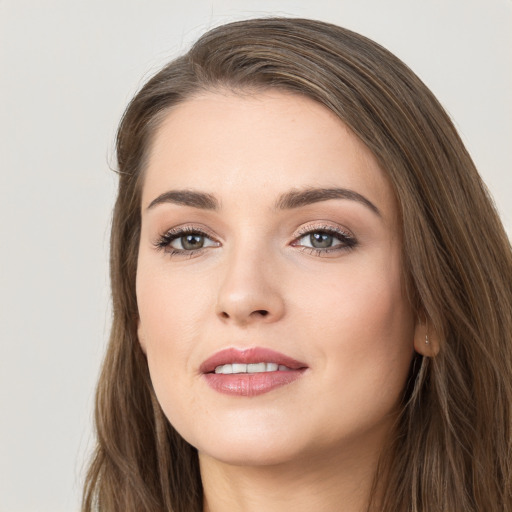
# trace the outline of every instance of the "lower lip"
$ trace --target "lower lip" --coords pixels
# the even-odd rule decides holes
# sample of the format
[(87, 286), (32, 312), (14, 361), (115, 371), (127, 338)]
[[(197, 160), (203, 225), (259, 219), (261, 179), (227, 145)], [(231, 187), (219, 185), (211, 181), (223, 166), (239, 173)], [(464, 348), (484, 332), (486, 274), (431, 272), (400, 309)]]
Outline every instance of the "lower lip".
[(301, 377), (305, 369), (296, 369), (298, 370), (267, 372), (249, 374), (245, 373), (235, 374), (221, 374), (209, 373), (203, 375), (209, 386), (216, 391), (228, 395), (250, 397), (264, 394), (293, 382)]

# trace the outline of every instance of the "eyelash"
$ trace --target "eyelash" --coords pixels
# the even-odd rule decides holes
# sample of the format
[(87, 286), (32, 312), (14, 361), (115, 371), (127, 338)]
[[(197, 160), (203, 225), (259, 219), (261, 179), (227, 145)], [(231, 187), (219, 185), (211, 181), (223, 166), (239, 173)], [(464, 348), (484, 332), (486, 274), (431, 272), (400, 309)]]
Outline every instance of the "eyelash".
[(197, 235), (211, 240), (218, 244), (214, 237), (213, 237), (202, 229), (191, 226), (186, 226), (184, 227), (174, 228), (161, 235), (154, 244), (157, 250), (162, 250), (171, 256), (178, 255), (185, 255), (189, 257), (192, 257), (199, 254), (207, 248), (203, 247), (197, 249), (188, 250), (182, 249), (177, 249), (170, 246), (172, 242), (187, 235)]
[[(326, 225), (306, 226), (302, 228), (292, 244), (292, 246), (300, 247), (301, 251), (316, 256), (326, 256), (333, 253), (350, 251), (356, 247), (358, 243), (355, 237), (351, 233), (332, 226)], [(309, 246), (298, 245), (297, 242), (308, 235), (316, 234), (325, 234), (333, 237), (341, 243), (331, 247), (323, 248), (307, 247)]]
[[(358, 243), (355, 237), (350, 233), (334, 227), (325, 226), (308, 226), (301, 229), (291, 245), (295, 247), (299, 247), (301, 251), (317, 256), (323, 256), (337, 252), (349, 251), (356, 247)], [(196, 235), (210, 240), (217, 244), (219, 243), (216, 239), (202, 229), (191, 226), (186, 226), (172, 229), (161, 235), (154, 244), (155, 248), (163, 251), (172, 256), (179, 255), (186, 256), (190, 258), (200, 254), (206, 249), (215, 245), (188, 250), (184, 249), (177, 249), (170, 246), (172, 242), (187, 235)], [(341, 243), (332, 247), (322, 248), (317, 248), (300, 245), (296, 243), (306, 236), (318, 233), (326, 234), (335, 238)]]

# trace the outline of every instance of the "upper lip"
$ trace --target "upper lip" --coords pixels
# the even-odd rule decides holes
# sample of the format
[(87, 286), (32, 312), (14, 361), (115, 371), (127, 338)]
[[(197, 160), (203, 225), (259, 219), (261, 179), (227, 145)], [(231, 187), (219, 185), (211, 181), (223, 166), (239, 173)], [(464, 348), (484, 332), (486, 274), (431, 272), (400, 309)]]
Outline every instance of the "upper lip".
[(306, 368), (308, 365), (283, 354), (267, 348), (257, 347), (247, 348), (242, 350), (234, 348), (228, 348), (220, 351), (214, 354), (203, 362), (199, 368), (201, 373), (209, 373), (214, 371), (216, 367), (226, 364), (240, 363), (245, 364), (267, 362), (271, 362), (286, 366), (291, 369), (299, 369)]

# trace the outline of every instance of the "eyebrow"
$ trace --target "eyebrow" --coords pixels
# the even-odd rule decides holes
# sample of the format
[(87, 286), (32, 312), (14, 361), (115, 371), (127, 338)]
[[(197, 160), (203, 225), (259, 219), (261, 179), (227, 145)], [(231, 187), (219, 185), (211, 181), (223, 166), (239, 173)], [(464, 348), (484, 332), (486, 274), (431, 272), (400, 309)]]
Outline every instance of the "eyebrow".
[(160, 204), (166, 203), (170, 203), (208, 210), (218, 210), (220, 206), (218, 200), (213, 195), (205, 193), (186, 190), (171, 190), (160, 195), (151, 202), (147, 208), (147, 210), (151, 209)]
[(334, 199), (345, 199), (355, 201), (365, 206), (380, 217), (382, 213), (372, 202), (362, 195), (352, 190), (341, 188), (308, 188), (304, 190), (293, 190), (281, 196), (276, 203), (276, 209), (292, 209), (301, 207), (323, 201)]
[[(381, 213), (375, 205), (364, 196), (354, 191), (343, 188), (308, 188), (303, 190), (293, 190), (282, 195), (275, 203), (275, 208), (280, 210), (293, 209), (328, 200), (335, 199), (345, 199), (355, 201), (365, 206), (380, 217)], [(200, 209), (216, 211), (220, 209), (220, 202), (212, 195), (207, 193), (187, 190), (172, 190), (164, 193), (155, 198), (148, 206), (147, 210), (151, 209), (160, 204), (169, 203), (180, 205), (188, 206)]]

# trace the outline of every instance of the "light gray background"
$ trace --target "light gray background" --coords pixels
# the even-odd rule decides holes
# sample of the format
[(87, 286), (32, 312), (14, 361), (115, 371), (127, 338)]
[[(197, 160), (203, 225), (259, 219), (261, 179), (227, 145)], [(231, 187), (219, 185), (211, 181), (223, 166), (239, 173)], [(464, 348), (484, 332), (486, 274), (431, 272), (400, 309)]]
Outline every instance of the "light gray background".
[(85, 457), (93, 441), (91, 424), (93, 391), (109, 329), (108, 234), (115, 179), (109, 167), (116, 124), (129, 98), (160, 65), (188, 48), (195, 38), (210, 27), (236, 19), (273, 14), (311, 17), (336, 23), (363, 33), (383, 44), (408, 63), (431, 88), (450, 112), (496, 201), (508, 230), (512, 234), (512, 179), (511, 164), (512, 122), (512, 0), (263, 0), (255, 1), (229, 0), (149, 0), (0, 0), (0, 291), (0, 512), (44, 512), (77, 511)]

